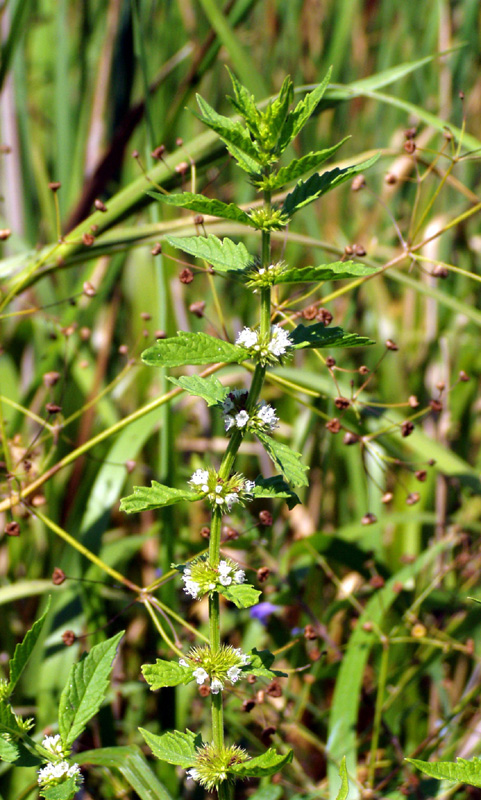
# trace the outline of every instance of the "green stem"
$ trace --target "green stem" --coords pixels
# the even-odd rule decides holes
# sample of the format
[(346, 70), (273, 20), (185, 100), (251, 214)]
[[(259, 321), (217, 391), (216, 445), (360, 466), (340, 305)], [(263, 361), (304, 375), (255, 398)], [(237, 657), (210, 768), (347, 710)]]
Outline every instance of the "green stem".
[(384, 696), (387, 677), (389, 657), (389, 643), (387, 639), (383, 639), (380, 670), (376, 702), (370, 753), (368, 781), (368, 786), (372, 788), (374, 784), (376, 764), (376, 754), (379, 740), (382, 714)]

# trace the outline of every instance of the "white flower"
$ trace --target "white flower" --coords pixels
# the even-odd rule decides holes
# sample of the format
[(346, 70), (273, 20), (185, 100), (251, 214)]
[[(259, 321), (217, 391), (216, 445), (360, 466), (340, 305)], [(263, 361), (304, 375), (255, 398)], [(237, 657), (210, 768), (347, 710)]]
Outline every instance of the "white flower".
[(63, 756), (63, 748), (60, 735), (58, 734), (53, 736), (46, 736), (42, 742), (42, 746), (52, 754), (58, 756)]
[(193, 672), (193, 675), (198, 685), (202, 685), (208, 677), (208, 674), (206, 670), (200, 667)]
[(211, 681), (211, 693), (213, 694), (217, 694), (221, 691), (222, 691), (224, 687), (222, 683), (219, 679), (215, 678), (214, 677)]
[(237, 584), (242, 584), (245, 580), (245, 574), (244, 570), (240, 569), (235, 571), (234, 575), (234, 579)]
[(246, 426), (249, 421), (249, 415), (247, 411), (243, 410), (241, 411), (235, 415), (235, 421), (236, 427), (240, 429)]
[(179, 665), (183, 667), (188, 667), (188, 665), (185, 659), (179, 659)]
[(232, 577), (231, 577), (227, 575), (221, 575), (219, 578), (219, 582), (224, 586), (228, 586), (232, 584)]
[(227, 676), (232, 683), (236, 683), (241, 673), (241, 669), (238, 667), (233, 667), (229, 668), (227, 672)]
[(189, 481), (190, 484), (194, 487), (200, 487), (203, 492), (207, 492), (209, 488), (208, 485), (209, 474), (207, 470), (197, 469), (193, 474)]
[(264, 425), (268, 426), (271, 430), (275, 428), (279, 420), (275, 412), (275, 409), (270, 405), (262, 401), (259, 409), (257, 415), (258, 418)]
[(187, 778), (193, 780), (198, 781), (200, 777), (200, 775), (197, 769), (193, 768), (187, 770), (186, 775)]
[(242, 346), (246, 348), (251, 348), (257, 345), (258, 343), (259, 336), (258, 332), (254, 330), (247, 327), (244, 327), (242, 331), (238, 335), (235, 344)]
[(198, 583), (192, 580), (184, 575), (183, 577), (184, 583), (184, 590), (186, 594), (191, 595), (195, 599), (197, 598), (200, 590), (200, 587)]
[(251, 494), (253, 491), (256, 485), (254, 481), (245, 480), (247, 481), (244, 482), (243, 491), (246, 493)]
[(222, 560), (219, 562), (218, 569), (219, 573), (223, 575), (227, 575), (231, 572), (232, 568), (227, 562), (226, 560)]
[(230, 493), (225, 496), (224, 500), (227, 507), (230, 512), (231, 509), (234, 504), (239, 502), (239, 498), (238, 494), (234, 492), (235, 493)]
[(56, 763), (49, 763), (43, 768), (38, 771), (38, 783), (41, 785), (57, 784), (61, 779), (66, 778), (74, 777), (78, 780), (82, 780), (79, 766), (75, 764), (70, 766), (67, 761), (63, 761)]
[(228, 414), (224, 416), (224, 422), (225, 430), (228, 431), (234, 425), (235, 425), (234, 417), (232, 417), (232, 416)]
[(278, 356), (284, 355), (289, 347), (292, 346), (292, 342), (287, 331), (278, 325), (271, 325), (271, 338), (267, 348), (273, 355)]

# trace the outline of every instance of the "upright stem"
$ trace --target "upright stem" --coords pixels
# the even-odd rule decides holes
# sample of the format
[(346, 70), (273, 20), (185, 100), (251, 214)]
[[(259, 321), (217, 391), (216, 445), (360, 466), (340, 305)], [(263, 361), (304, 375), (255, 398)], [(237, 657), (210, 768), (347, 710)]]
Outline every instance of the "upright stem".
[[(212, 736), (214, 745), (220, 750), (224, 745), (223, 706), (221, 692), (211, 695)], [(220, 611), (219, 594), (215, 593), (209, 596), (209, 640), (212, 653), (218, 652), (220, 645)], [(232, 434), (222, 460), (219, 471), (219, 477), (224, 480), (229, 478), (243, 437), (241, 431), (236, 429)], [(220, 559), (220, 547), (222, 516), (220, 509), (214, 509), (212, 516), (209, 545), (209, 561), (212, 566), (218, 566)], [(253, 409), (260, 395), (265, 377), (266, 365), (256, 364), (248, 396), (247, 407), (248, 412)], [(267, 338), (270, 332), (271, 289), (268, 287), (261, 290), (260, 326), (260, 338)], [(262, 244), (261, 267), (268, 268), (270, 260), (270, 232), (262, 231)], [(232, 787), (226, 781), (218, 786), (218, 800), (229, 800), (232, 796)], [(270, 193), (264, 193), (265, 208), (270, 209)]]

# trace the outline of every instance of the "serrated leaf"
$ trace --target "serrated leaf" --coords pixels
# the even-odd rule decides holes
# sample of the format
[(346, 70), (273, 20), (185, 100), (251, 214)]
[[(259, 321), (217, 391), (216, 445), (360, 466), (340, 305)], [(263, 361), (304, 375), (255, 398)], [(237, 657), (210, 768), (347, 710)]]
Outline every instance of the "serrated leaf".
[(337, 795), (336, 800), (347, 800), (349, 792), (349, 785), (347, 769), (346, 762), (346, 757), (344, 756), (341, 761), (339, 771), (339, 775), (341, 779), (341, 784)]
[(157, 659), (155, 664), (147, 664), (142, 666), (141, 671), (153, 692), (161, 688), (175, 686), (189, 683), (192, 679), (192, 669), (181, 665), (173, 661), (168, 661)]
[(316, 169), (336, 152), (349, 137), (346, 137), (335, 145), (329, 148), (307, 154), (299, 159), (295, 159), (288, 165), (279, 169), (278, 172), (267, 178), (263, 181), (259, 181), (259, 185), (273, 191), (282, 188), (287, 184)]
[(180, 237), (166, 236), (166, 240), (173, 247), (211, 264), (216, 270), (224, 273), (242, 271), (255, 261), (250, 255), (243, 243), (236, 244), (226, 236), (223, 240), (211, 234), (207, 236)]
[(331, 75), (332, 69), (330, 68), (322, 82), (311, 92), (307, 94), (287, 116), (281, 131), (278, 142), (279, 151), (282, 152), (298, 134), (307, 122), (315, 110), (328, 86)]
[(246, 583), (244, 584), (233, 584), (222, 589), (222, 595), (227, 599), (235, 604), (237, 608), (247, 608), (257, 604), (262, 593), (251, 585)]
[(267, 434), (256, 432), (256, 436), (260, 440), (271, 459), (279, 468), (287, 481), (296, 487), (308, 485), (308, 480), (306, 474), (309, 468), (302, 463), (302, 455), (292, 450), (286, 445), (274, 439)]
[(248, 132), (240, 122), (218, 114), (200, 95), (195, 95), (201, 112), (200, 116), (193, 112), (201, 121), (217, 133), (227, 146), (232, 145), (237, 149), (249, 156), (256, 164), (257, 171), (260, 165), (259, 158), (259, 153)]
[(251, 795), (249, 796), (249, 800), (279, 800), (283, 795), (283, 790), (281, 786), (277, 785), (271, 785), (269, 786), (265, 786), (260, 788)]
[(284, 201), (282, 212), (290, 217), (300, 209), (318, 199), (323, 195), (357, 174), (368, 169), (379, 157), (378, 153), (376, 155), (359, 164), (350, 166), (345, 168), (337, 168), (325, 172), (321, 175), (316, 173), (305, 181), (299, 181), (291, 193), (288, 194)]
[(299, 498), (288, 485), (280, 475), (267, 478), (260, 476), (256, 479), (255, 486), (252, 492), (254, 498), (262, 499), (273, 498), (285, 499), (289, 509), (293, 508), (301, 502)]
[(280, 154), (283, 151), (277, 143), (282, 131), (287, 115), (289, 106), (293, 98), (293, 84), (289, 75), (284, 80), (280, 91), (278, 97), (269, 104), (264, 113), (264, 120), (271, 133), (269, 140), (272, 144), (276, 143), (276, 153)]
[(22, 673), (39, 638), (50, 607), (50, 598), (48, 598), (47, 606), (43, 615), (34, 623), (32, 627), (25, 636), (22, 642), (16, 645), (13, 657), (9, 662), (10, 675), (7, 690), (8, 696), (12, 693)]
[(144, 363), (150, 366), (173, 367), (187, 365), (198, 365), (221, 362), (234, 363), (240, 363), (249, 357), (245, 349), (223, 340), (203, 333), (181, 332), (174, 337), (158, 340), (156, 344), (146, 350), (142, 354), (142, 359)]
[(259, 125), (262, 119), (261, 113), (257, 109), (254, 96), (243, 86), (232, 72), (227, 67), (234, 91), (234, 97), (227, 95), (228, 100), (244, 119), (248, 127), (252, 132), (255, 138), (260, 139), (260, 134)]
[(0, 732), (5, 732), (10, 734), (14, 734), (22, 733), (22, 728), (20, 727), (9, 703), (3, 699), (0, 702)]
[(171, 377), (168, 378), (169, 381), (183, 389), (190, 395), (200, 397), (206, 401), (208, 406), (213, 406), (222, 402), (230, 391), (229, 387), (224, 387), (217, 378), (213, 375), (203, 378), (194, 374), (193, 376), (183, 376), (179, 379)]
[(70, 748), (75, 740), (80, 736), (88, 722), (98, 711), (109, 688), (109, 680), (112, 667), (123, 632), (121, 632), (106, 641), (98, 644), (93, 647), (85, 658), (72, 666), (66, 685), (61, 695), (59, 706), (59, 731), (64, 748)]
[(277, 284), (286, 283), (318, 282), (330, 280), (338, 280), (351, 278), (364, 277), (372, 275), (379, 271), (377, 267), (372, 267), (362, 264), (349, 261), (338, 261), (332, 263), (288, 269), (280, 273), (276, 281)]
[(235, 221), (252, 227), (256, 227), (255, 223), (249, 215), (233, 203), (227, 204), (219, 200), (205, 197), (204, 195), (187, 192), (167, 195), (160, 193), (150, 191), (146, 193), (168, 205), (182, 208), (199, 213)]
[(299, 325), (289, 334), (295, 349), (309, 348), (344, 347), (371, 345), (375, 343), (367, 337), (359, 336), (358, 334), (348, 333), (338, 327), (327, 328), (321, 323), (317, 323), (309, 326)]
[(189, 489), (178, 489), (161, 484), (153, 480), (150, 487), (134, 487), (133, 494), (121, 499), (120, 504), (120, 510), (126, 513), (138, 513), (147, 510), (151, 510), (175, 504), (184, 501), (193, 502), (200, 499), (203, 495), (195, 492)]
[(27, 748), (21, 741), (17, 741), (16, 744), (19, 754), (14, 764), (18, 767), (40, 767), (45, 761), (39, 757), (34, 753), (27, 749)]
[(74, 759), (77, 763), (98, 765), (108, 767), (112, 769), (118, 769), (139, 800), (174, 800), (164, 785), (160, 783), (139, 747), (133, 744), (128, 746), (119, 746), (104, 748), (98, 748), (88, 751), (84, 751)]
[(269, 748), (264, 754), (239, 764), (235, 764), (229, 767), (228, 771), (233, 774), (241, 778), (254, 777), (266, 777), (279, 772), (281, 768), (292, 760), (293, 754), (292, 749), (285, 755), (278, 754), (273, 748)]
[(16, 761), (20, 755), (18, 746), (16, 742), (7, 740), (2, 736), (0, 734), (0, 760), (8, 763), (12, 763)]
[(79, 789), (74, 777), (71, 777), (56, 786), (51, 786), (40, 790), (39, 795), (47, 800), (72, 800)]
[(273, 678), (274, 677), (287, 677), (287, 674), (281, 671), (275, 670), (271, 670), (271, 666), (275, 659), (274, 655), (268, 650), (259, 651), (257, 648), (253, 648), (249, 654), (250, 664), (245, 667), (244, 671), (251, 673), (259, 677)]
[(169, 731), (159, 736), (152, 733), (144, 729), (140, 728), (138, 729), (156, 757), (168, 763), (180, 766), (185, 769), (194, 765), (196, 757), (196, 749), (202, 745), (202, 740), (200, 734), (195, 734), (188, 730), (184, 733), (177, 731)]
[(405, 760), (413, 765), (426, 775), (441, 780), (448, 780), (457, 783), (462, 783), (471, 785), (477, 787), (481, 787), (481, 759), (475, 758), (469, 761), (461, 758), (457, 758), (456, 762), (425, 762), (417, 759), (407, 758)]

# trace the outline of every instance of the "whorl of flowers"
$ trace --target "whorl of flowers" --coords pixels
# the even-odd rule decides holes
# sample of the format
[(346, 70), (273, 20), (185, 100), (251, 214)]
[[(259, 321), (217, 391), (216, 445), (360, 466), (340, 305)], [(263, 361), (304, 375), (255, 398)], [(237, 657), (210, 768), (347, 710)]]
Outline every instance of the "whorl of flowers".
[(255, 294), (260, 288), (267, 288), (276, 284), (279, 277), (287, 266), (282, 262), (281, 262), (264, 267), (256, 264), (256, 265), (249, 269), (247, 276), (248, 280), (246, 284), (248, 288), (252, 289)]
[(180, 666), (187, 667), (193, 670), (192, 674), (199, 686), (203, 685), (209, 678), (211, 694), (216, 694), (224, 689), (226, 681), (235, 684), (241, 676), (244, 667), (250, 663), (249, 657), (239, 648), (235, 648), (229, 645), (222, 645), (216, 653), (212, 653), (210, 646), (205, 646), (192, 648), (186, 656), (179, 661)]
[(46, 736), (41, 743), (42, 747), (46, 750), (52, 755), (58, 758), (64, 758), (66, 754), (65, 748), (63, 747), (60, 735), (58, 734), (52, 736)]
[(249, 413), (246, 407), (247, 406), (248, 394), (247, 390), (241, 390), (235, 389), (227, 395), (222, 404), (222, 409), (224, 417), (224, 425), (227, 432), (235, 429), (257, 431), (268, 433), (272, 432), (278, 423), (278, 418), (276, 414), (275, 409), (264, 401), (257, 403), (254, 409)]
[(244, 347), (249, 351), (249, 355), (264, 364), (270, 363), (273, 364), (280, 363), (283, 357), (289, 353), (293, 344), (288, 332), (278, 325), (272, 325), (270, 329), (270, 334), (267, 339), (260, 336), (260, 333), (256, 330), (246, 327), (238, 334), (235, 344)]
[(78, 764), (71, 765), (65, 760), (54, 763), (50, 762), (38, 771), (38, 776), (37, 778), (39, 786), (44, 789), (48, 787), (56, 786), (63, 783), (70, 778), (74, 778), (77, 788), (82, 783), (83, 779)]
[(237, 746), (217, 748), (212, 744), (206, 744), (197, 750), (196, 761), (195, 766), (187, 771), (187, 777), (196, 781), (209, 791), (213, 789), (228, 778), (229, 768), (236, 764), (242, 763), (248, 760), (248, 755), (245, 750)]
[(221, 479), (215, 470), (211, 469), (207, 470), (201, 469), (197, 469), (193, 474), (188, 482), (191, 488), (195, 491), (204, 493), (210, 502), (213, 508), (219, 508), (223, 511), (231, 511), (233, 504), (239, 504), (244, 505), (246, 501), (252, 500), (251, 494), (256, 484), (252, 481), (245, 480), (242, 474), (236, 474), (225, 480)]
[(221, 560), (217, 566), (212, 566), (207, 558), (202, 557), (193, 561), (186, 567), (182, 571), (182, 579), (184, 583), (184, 591), (195, 599), (199, 599), (207, 593), (215, 591), (222, 592), (223, 588), (235, 584), (242, 584), (245, 580), (245, 573), (236, 562), (228, 558)]

